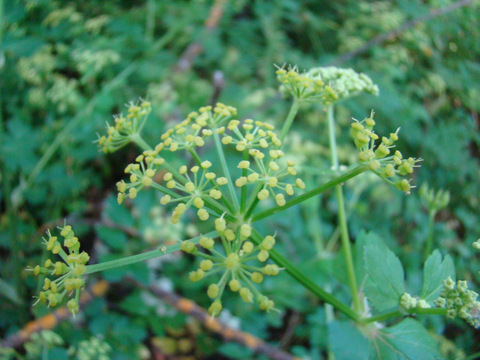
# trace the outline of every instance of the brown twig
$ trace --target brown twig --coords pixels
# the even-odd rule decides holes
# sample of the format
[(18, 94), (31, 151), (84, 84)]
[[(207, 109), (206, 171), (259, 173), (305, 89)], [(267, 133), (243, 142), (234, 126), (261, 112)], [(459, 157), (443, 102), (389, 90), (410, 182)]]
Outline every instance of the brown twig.
[[(180, 58), (177, 64), (174, 69), (174, 72), (184, 72), (191, 68), (192, 64), (194, 60), (203, 50), (202, 46), (197, 40), (189, 45)], [(213, 32), (217, 26), (220, 21), (223, 14), (223, 9), (227, 0), (215, 0), (215, 1), (210, 10), (209, 17), (205, 21), (205, 30), (207, 34)]]
[(146, 287), (132, 279), (128, 279), (137, 286), (147, 289), (154, 294), (159, 297), (179, 311), (192, 317), (199, 321), (209, 330), (219, 335), (225, 340), (239, 343), (274, 360), (301, 360), (290, 354), (276, 348), (251, 334), (232, 328), (220, 322), (216, 318), (212, 318), (205, 310), (190, 300), (179, 296), (155, 286), (150, 286)]
[(421, 23), (427, 22), (437, 17), (453, 11), (459, 8), (472, 5), (473, 0), (461, 0), (439, 9), (433, 9), (427, 14), (406, 22), (397, 28), (389, 32), (378, 35), (364, 44), (353, 50), (338, 57), (330, 63), (337, 65), (346, 62), (359, 55), (366, 52), (372, 47), (383, 44), (386, 40), (393, 39), (400, 35), (400, 34)]
[[(0, 342), (0, 347), (5, 347), (16, 348), (20, 346), (29, 339), (32, 334), (44, 330), (50, 330), (56, 327), (60, 323), (68, 319), (72, 316), (66, 306), (64, 306), (40, 318), (27, 323), (21, 330), (5, 339)], [(84, 292), (79, 301), (80, 308), (84, 307), (96, 297), (104, 296), (109, 287), (108, 283), (102, 279), (96, 283)]]

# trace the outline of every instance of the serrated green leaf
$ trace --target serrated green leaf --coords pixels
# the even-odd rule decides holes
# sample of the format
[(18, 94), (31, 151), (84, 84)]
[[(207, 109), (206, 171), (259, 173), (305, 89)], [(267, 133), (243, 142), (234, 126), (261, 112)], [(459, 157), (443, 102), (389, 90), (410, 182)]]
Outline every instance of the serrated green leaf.
[(382, 247), (377, 244), (368, 243), (365, 247), (365, 266), (368, 277), (365, 289), (365, 294), (372, 305), (379, 311), (384, 311), (393, 308), (397, 306), (400, 298), (405, 293), (404, 282), (404, 273), (402, 265), (397, 256), (386, 247)]
[(392, 327), (381, 331), (378, 337), (375, 338), (375, 345), (370, 349), (375, 352), (371, 357), (372, 359), (385, 360), (440, 360), (442, 358), (437, 349), (437, 345), (434, 339), (430, 336), (425, 328), (418, 322), (412, 319), (405, 319), (400, 323)]
[(431, 302), (437, 298), (440, 294), (443, 280), (450, 277), (455, 281), (455, 267), (453, 261), (449, 255), (446, 255), (443, 260), (439, 250), (435, 250), (428, 258), (425, 262), (423, 276), (423, 286), (421, 296), (421, 298)]

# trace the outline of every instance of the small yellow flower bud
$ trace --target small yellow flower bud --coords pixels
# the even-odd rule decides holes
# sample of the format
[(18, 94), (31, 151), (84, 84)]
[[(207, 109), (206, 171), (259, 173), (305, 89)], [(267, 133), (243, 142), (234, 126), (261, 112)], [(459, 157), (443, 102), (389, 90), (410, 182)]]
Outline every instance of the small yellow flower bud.
[(275, 200), (278, 206), (282, 206), (286, 204), (285, 198), (283, 194), (278, 194), (275, 196)]
[(224, 232), (224, 234), (225, 238), (229, 241), (231, 241), (235, 240), (236, 236), (234, 231), (231, 229), (226, 229)]
[(269, 164), (269, 168), (273, 171), (278, 171), (280, 167), (279, 166), (276, 162), (272, 161)]
[(258, 199), (261, 200), (266, 200), (269, 196), (269, 191), (266, 189), (262, 189), (257, 195)]
[(216, 298), (219, 293), (219, 288), (217, 284), (210, 284), (207, 291), (207, 295), (211, 298)]
[(215, 189), (211, 189), (209, 194), (213, 199), (217, 200), (221, 198), (222, 196), (222, 195), (221, 191)]
[(278, 179), (275, 177), (271, 177), (269, 180), (269, 186), (272, 187), (276, 187), (278, 183)]
[(204, 271), (206, 271), (210, 270), (213, 266), (213, 262), (211, 260), (207, 259), (206, 260), (202, 260), (199, 267)]
[(301, 189), (305, 189), (305, 183), (299, 178), (297, 178), (296, 181), (296, 186)]
[(260, 250), (257, 256), (257, 259), (262, 262), (264, 262), (268, 259), (269, 255), (269, 254), (267, 250)]
[(166, 187), (167, 185), (167, 188), (171, 189), (175, 187), (176, 183), (174, 180), (170, 180), (169, 182), (168, 180)]
[(195, 189), (195, 185), (191, 182), (187, 182), (185, 185), (185, 190), (188, 192), (193, 192)]
[(221, 301), (214, 301), (211, 305), (208, 310), (209, 314), (213, 317), (218, 316), (222, 310), (222, 306), (220, 302)]
[(239, 162), (238, 168), (243, 169), (248, 169), (250, 165), (250, 162), (246, 160), (242, 160), (244, 161), (240, 161), (240, 164)]
[(291, 196), (295, 193), (294, 192), (293, 188), (291, 184), (287, 184), (285, 188), (285, 192), (289, 195)]
[(253, 272), (251, 275), (251, 280), (255, 283), (261, 283), (263, 280), (263, 275), (261, 273), (257, 272)]
[(261, 244), (261, 245), (264, 250), (268, 250), (272, 249), (275, 243), (275, 239), (273, 236), (269, 235), (265, 237)]
[(145, 175), (151, 178), (155, 175), (155, 170), (151, 169), (147, 169), (145, 172)]
[(239, 293), (243, 300), (243, 301), (248, 302), (253, 302), (253, 295), (249, 289), (245, 287), (244, 287), (240, 289)]
[(263, 269), (264, 274), (270, 276), (274, 276), (278, 275), (279, 271), (279, 269), (277, 265), (273, 264), (268, 264), (270, 265), (266, 265)]
[(213, 180), (216, 176), (216, 174), (212, 172), (209, 172), (205, 174), (205, 178), (209, 180)]
[(192, 241), (188, 240), (181, 242), (181, 250), (188, 253), (193, 253), (196, 249), (195, 245)]
[(184, 174), (187, 172), (187, 167), (186, 165), (182, 165), (179, 169), (179, 173), (183, 175)]
[(206, 210), (202, 208), (203, 209), (198, 210), (197, 213), (198, 216), (200, 220), (204, 221), (208, 220), (209, 216), (209, 214)]
[(247, 238), (251, 235), (252, 229), (250, 225), (246, 224), (242, 224), (240, 230), (240, 234), (243, 238)]
[(130, 188), (129, 193), (129, 198), (133, 199), (137, 196), (137, 192), (136, 188)]
[(167, 181), (169, 181), (173, 179), (173, 174), (169, 172), (167, 172), (164, 176), (164, 180)]
[(207, 160), (208, 161), (203, 161), (200, 165), (203, 169), (207, 169), (211, 167), (212, 165), (212, 163), (211, 162)]
[(248, 175), (247, 180), (250, 182), (254, 182), (258, 180), (259, 176), (259, 174), (257, 173), (252, 173)]
[(235, 292), (239, 291), (241, 287), (241, 285), (239, 281), (235, 279), (233, 279), (229, 282), (229, 286), (232, 291)]
[(153, 181), (150, 177), (146, 176), (145, 175), (142, 179), (142, 184), (146, 187), (148, 187), (152, 185)]
[(206, 249), (212, 249), (214, 246), (214, 240), (211, 238), (206, 237), (202, 237), (199, 242), (199, 245)]
[(165, 205), (169, 203), (171, 199), (171, 196), (169, 195), (165, 195), (161, 197), (160, 202), (163, 205)]
[(243, 177), (238, 178), (235, 182), (235, 184), (237, 187), (241, 187), (245, 185), (246, 185), (247, 181), (247, 177), (241, 176)]
[(196, 207), (199, 208), (199, 209), (204, 207), (204, 202), (200, 197), (196, 197), (193, 202)]
[(374, 171), (378, 170), (381, 166), (380, 162), (377, 160), (373, 160), (369, 162), (369, 166), (372, 171)]
[(222, 218), (217, 218), (215, 221), (215, 228), (218, 233), (223, 233), (225, 231), (226, 227), (226, 221)]
[(252, 243), (253, 242), (247, 241), (243, 244), (242, 249), (246, 254), (247, 252), (247, 254), (252, 252), (254, 248), (254, 244)]
[(225, 260), (225, 264), (226, 268), (231, 269), (235, 268), (238, 266), (239, 262), (239, 256), (235, 253), (230, 253)]
[(217, 177), (217, 181), (216, 179), (218, 185), (223, 186), (221, 185), (226, 185), (228, 182), (227, 178), (223, 177), (219, 177), (218, 179)]

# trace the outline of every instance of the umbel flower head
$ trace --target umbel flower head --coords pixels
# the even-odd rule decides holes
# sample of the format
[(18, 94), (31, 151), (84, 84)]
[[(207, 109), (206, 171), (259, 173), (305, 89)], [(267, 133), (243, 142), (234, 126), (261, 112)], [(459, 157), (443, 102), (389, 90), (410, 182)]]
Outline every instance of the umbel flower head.
[(265, 263), (269, 257), (269, 252), (275, 244), (275, 237), (267, 235), (258, 246), (249, 240), (252, 230), (250, 224), (243, 224), (235, 228), (228, 225), (224, 218), (216, 218), (215, 227), (219, 235), (219, 241), (222, 246), (218, 246), (213, 238), (206, 237), (200, 238), (199, 248), (190, 241), (185, 241), (180, 245), (183, 251), (203, 258), (197, 270), (190, 272), (189, 277), (191, 281), (198, 281), (217, 274), (221, 274), (219, 281), (211, 282), (206, 293), (213, 300), (208, 312), (213, 316), (217, 316), (222, 310), (221, 298), (227, 286), (232, 292), (237, 292), (244, 302), (256, 302), (262, 310), (269, 311), (274, 308), (274, 302), (258, 290), (255, 285), (263, 282), (265, 276), (277, 276), (280, 270), (276, 264), (268, 264), (261, 266), (249, 264), (253, 261)]
[(346, 69), (334, 67), (321, 67), (313, 68), (306, 72), (300, 74), (297, 67), (290, 67), (287, 69), (281, 68), (276, 71), (278, 81), (282, 84), (282, 88), (288, 92), (295, 98), (302, 101), (315, 102), (320, 102), (326, 105), (351, 97), (364, 93), (376, 95), (379, 93), (378, 86), (374, 84), (370, 77), (362, 73), (358, 73), (351, 69)]
[(409, 195), (411, 187), (410, 180), (403, 178), (413, 173), (415, 168), (420, 166), (416, 164), (422, 159), (411, 158), (404, 158), (400, 151), (394, 151), (396, 141), (398, 141), (398, 135), (399, 129), (394, 133), (390, 133), (388, 138), (383, 136), (379, 145), (375, 145), (379, 137), (373, 130), (375, 123), (373, 118), (374, 112), (372, 111), (369, 117), (361, 121), (354, 119), (351, 132), (353, 138), (356, 146), (359, 151), (359, 161), (369, 167), (369, 169), (386, 181)]
[(458, 281), (455, 283), (450, 277), (443, 281), (443, 288), (440, 294), (440, 297), (434, 301), (436, 306), (447, 309), (447, 317), (452, 318), (459, 317), (467, 322), (471, 325), (476, 328), (480, 327), (480, 303), (476, 300), (478, 296), (476, 292), (469, 290), (466, 281)]
[[(231, 118), (237, 113), (235, 108), (218, 103), (213, 109), (209, 106), (200, 108), (198, 112), (191, 113), (184, 121), (162, 135), (161, 141), (154, 149), (145, 151), (137, 157), (135, 162), (125, 167), (125, 173), (129, 174), (129, 183), (123, 180), (117, 183), (119, 204), (127, 197), (134, 199), (141, 189), (151, 187), (164, 193), (160, 204), (177, 204), (171, 218), (173, 223), (177, 223), (182, 215), (190, 208), (194, 207), (200, 220), (207, 221), (212, 213), (218, 217), (231, 208), (231, 193), (226, 196), (228, 186), (233, 192), (233, 182), (237, 187), (242, 188), (252, 184), (256, 186), (253, 191), (258, 200), (266, 200), (271, 194), (278, 205), (286, 204), (285, 195), (293, 196), (295, 188), (303, 189), (305, 186), (300, 177), (288, 182), (287, 176), (296, 176), (295, 161), (282, 159), (285, 154), (278, 148), (283, 144), (274, 131), (274, 125), (249, 119), (242, 122)], [(232, 147), (243, 154), (244, 159), (237, 164), (242, 174), (237, 178), (227, 178), (226, 174), (218, 174), (212, 170), (212, 163), (220, 163), (219, 159), (202, 160), (195, 149), (204, 146), (206, 140), (217, 137), (219, 146)], [(177, 170), (167, 166), (164, 158), (159, 155), (163, 152), (184, 150), (194, 157), (197, 164), (193, 166), (182, 165)], [(163, 166), (167, 172), (162, 172), (163, 181), (157, 182), (157, 174)]]
[[(59, 304), (66, 298), (71, 298), (67, 303), (68, 309), (74, 314), (78, 313), (79, 307), (78, 299), (85, 283), (83, 277), (86, 271), (86, 264), (89, 260), (89, 255), (85, 252), (80, 250), (80, 243), (70, 225), (65, 225), (59, 228), (62, 241), (56, 236), (52, 236), (49, 230), (47, 233), (47, 237), (42, 239), (47, 250), (53, 254), (58, 256), (62, 259), (55, 262), (48, 258), (43, 264), (27, 269), (33, 272), (37, 276), (45, 276), (44, 283), (42, 290), (38, 295), (36, 303), (48, 303), (48, 307), (54, 307)], [(67, 249), (68, 253), (64, 251), (64, 247)]]
[(107, 123), (106, 127), (107, 131), (107, 135), (100, 136), (97, 141), (99, 146), (105, 153), (114, 152), (125, 146), (132, 141), (132, 137), (139, 133), (142, 129), (151, 110), (151, 104), (147, 101), (141, 100), (140, 103), (130, 103), (128, 106), (128, 112), (126, 118), (121, 114), (115, 116), (114, 119), (115, 124), (113, 126)]

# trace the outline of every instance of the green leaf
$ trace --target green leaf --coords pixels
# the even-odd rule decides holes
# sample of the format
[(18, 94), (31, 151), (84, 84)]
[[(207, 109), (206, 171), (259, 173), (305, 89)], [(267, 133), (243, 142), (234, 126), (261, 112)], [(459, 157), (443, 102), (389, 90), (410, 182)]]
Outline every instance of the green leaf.
[(377, 328), (374, 324), (368, 324), (361, 328), (350, 322), (332, 321), (328, 326), (328, 332), (329, 350), (333, 352), (336, 360), (348, 360), (352, 359), (365, 360), (437, 360), (442, 359), (437, 349), (437, 345), (434, 339), (430, 337), (426, 329), (418, 322), (412, 319), (407, 319), (392, 327), (381, 330)]
[(421, 296), (421, 298), (430, 302), (437, 298), (440, 294), (443, 280), (450, 277), (455, 281), (455, 267), (452, 258), (447, 254), (442, 261), (442, 257), (440, 251), (437, 249), (431, 254), (425, 262), (423, 276), (423, 286)]
[(412, 319), (405, 319), (400, 323), (390, 328), (383, 330), (375, 339), (375, 345), (371, 349), (376, 353), (371, 355), (371, 359), (386, 360), (438, 360), (442, 358), (437, 349), (437, 345), (434, 339), (430, 336), (425, 328), (419, 323)]
[(122, 231), (118, 229), (115, 229), (104, 226), (97, 226), (97, 232), (100, 238), (107, 244), (112, 248), (116, 250), (120, 250), (123, 249), (127, 242), (127, 235)]
[(364, 336), (351, 322), (331, 321), (333, 322), (328, 323), (328, 332), (329, 350), (333, 352), (336, 360), (351, 360), (349, 359), (365, 360), (369, 360), (369, 339)]
[(400, 297), (405, 293), (404, 282), (404, 273), (402, 265), (396, 255), (387, 247), (369, 242), (365, 247), (365, 266), (368, 277), (365, 289), (365, 294), (372, 305), (379, 311), (383, 311), (397, 307)]

